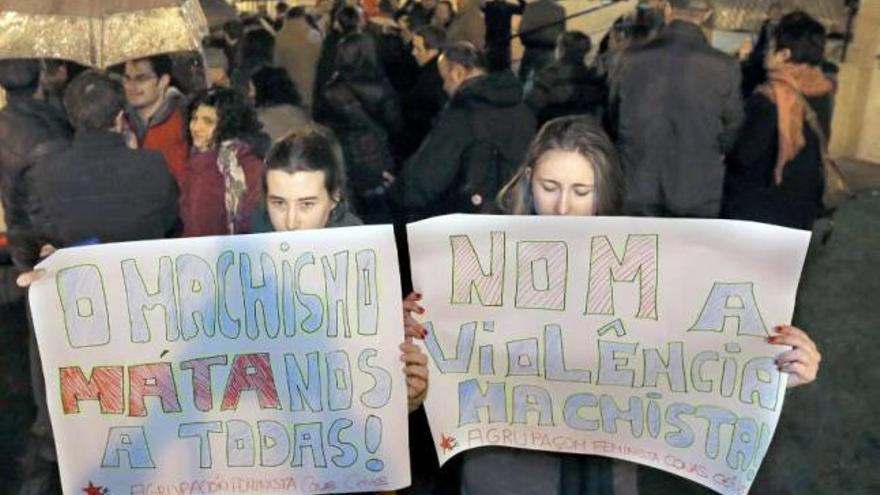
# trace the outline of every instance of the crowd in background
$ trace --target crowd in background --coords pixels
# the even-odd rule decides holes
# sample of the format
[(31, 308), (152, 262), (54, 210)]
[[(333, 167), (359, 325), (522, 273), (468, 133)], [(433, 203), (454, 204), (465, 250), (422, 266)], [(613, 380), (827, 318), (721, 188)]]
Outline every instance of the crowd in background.
[[(156, 55), (101, 72), (57, 60), (0, 61), (0, 84), (5, 94), (0, 112), (0, 190), (4, 212), (2, 304), (23, 314), (23, 292), (13, 282), (53, 249), (100, 242), (233, 234), (379, 223), (403, 223), (449, 213), (571, 214), (580, 199), (597, 192), (581, 214), (748, 219), (808, 230), (823, 212), (822, 152), (833, 110), (834, 67), (824, 59), (825, 29), (802, 11), (784, 14), (774, 5), (753, 49), (734, 56), (716, 51), (705, 36), (712, 14), (702, 0), (643, 1), (637, 11), (618, 20), (597, 44), (586, 33), (566, 29), (566, 12), (553, 0), (476, 0), (320, 1), (313, 7), (278, 5), (274, 16), (245, 16), (213, 30), (200, 55)], [(592, 169), (569, 198), (563, 177), (532, 185), (540, 162), (539, 144), (551, 150), (579, 150)], [(49, 440), (29, 447), (25, 493), (42, 493), (53, 459), (44, 406), (32, 434)], [(520, 16), (518, 36), (524, 49), (521, 60), (512, 60), (513, 16)], [(42, 387), (37, 353), (32, 348), (33, 386), (38, 403)], [(467, 493), (493, 493), (475, 481)], [(20, 326), (22, 318), (2, 318)]]

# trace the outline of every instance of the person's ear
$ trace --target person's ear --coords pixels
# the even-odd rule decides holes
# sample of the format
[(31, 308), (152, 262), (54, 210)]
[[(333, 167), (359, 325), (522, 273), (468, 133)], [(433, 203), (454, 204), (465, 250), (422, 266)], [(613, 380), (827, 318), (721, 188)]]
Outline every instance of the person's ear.
[(168, 74), (164, 74), (159, 78), (158, 83), (163, 92), (168, 89), (171, 83), (171, 76)]
[(792, 54), (791, 50), (787, 48), (783, 48), (783, 49), (777, 51), (777, 53), (783, 62), (787, 63), (790, 62), (791, 58), (792, 58)]
[(673, 19), (673, 11), (671, 6), (669, 2), (668, 1), (663, 3), (662, 11), (663, 9), (663, 11), (666, 24), (669, 24)]

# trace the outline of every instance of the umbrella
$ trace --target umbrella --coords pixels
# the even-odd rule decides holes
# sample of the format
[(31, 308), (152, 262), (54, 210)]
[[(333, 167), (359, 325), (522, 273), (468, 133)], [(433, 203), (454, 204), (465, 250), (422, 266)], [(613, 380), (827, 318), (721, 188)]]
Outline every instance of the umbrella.
[(101, 69), (126, 61), (162, 53), (201, 50), (201, 39), (208, 34), (207, 22), (198, 0), (0, 0), (0, 58), (53, 58), (66, 60)]
[(206, 17), (211, 28), (223, 26), (226, 22), (238, 19), (238, 14), (234, 7), (225, 0), (200, 0), (201, 5)]

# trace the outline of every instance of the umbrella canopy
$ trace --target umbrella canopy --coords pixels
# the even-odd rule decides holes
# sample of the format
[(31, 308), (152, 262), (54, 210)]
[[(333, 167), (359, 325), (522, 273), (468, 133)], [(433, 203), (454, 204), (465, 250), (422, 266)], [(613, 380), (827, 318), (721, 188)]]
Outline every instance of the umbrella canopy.
[(206, 19), (198, 0), (0, 0), (0, 58), (52, 58), (68, 60), (101, 69), (126, 61), (162, 53), (201, 50), (201, 40), (208, 32)]
[(200, 0), (201, 5), (207, 19), (208, 23), (211, 28), (223, 26), (227, 21), (238, 20), (238, 14), (234, 7), (225, 0)]

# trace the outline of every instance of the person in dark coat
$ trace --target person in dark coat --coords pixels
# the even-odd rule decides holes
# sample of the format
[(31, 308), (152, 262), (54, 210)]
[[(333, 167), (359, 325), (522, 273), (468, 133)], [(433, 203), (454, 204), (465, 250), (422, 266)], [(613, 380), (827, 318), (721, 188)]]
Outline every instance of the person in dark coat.
[(430, 131), (434, 119), (446, 103), (448, 99), (443, 87), (443, 80), (440, 75), (437, 63), (440, 53), (446, 41), (445, 33), (442, 29), (435, 26), (425, 26), (413, 33), (412, 52), (420, 67), (416, 81), (413, 87), (401, 97), (404, 123), (404, 135), (401, 141), (401, 156), (406, 158), (416, 151), (423, 140)]
[(834, 84), (820, 70), (824, 54), (826, 34), (823, 26), (804, 12), (794, 12), (783, 17), (772, 36), (766, 62), (768, 82), (758, 87), (749, 99), (746, 110), (746, 121), (736, 146), (729, 156), (724, 193), (723, 215), (727, 218), (750, 220), (809, 230), (822, 211), (823, 175), (820, 139), (810, 126), (807, 112), (813, 111), (818, 117), (822, 134), (829, 135)]
[(34, 236), (27, 210), (27, 197), (24, 174), (37, 160), (65, 148), (72, 137), (72, 130), (63, 111), (52, 105), (32, 98), (38, 87), (40, 70), (39, 63), (33, 60), (0, 60), (0, 83), (6, 94), (5, 103), (0, 110), (0, 191), (8, 233), (10, 254), (17, 268), (23, 271), (30, 270), (37, 261), (40, 248), (39, 242)]
[(261, 178), (264, 167), (261, 157), (267, 152), (269, 138), (261, 132), (261, 125), (254, 109), (243, 94), (234, 89), (218, 88), (199, 96), (194, 103), (189, 127), (192, 144), (192, 152), (187, 164), (186, 178), (181, 195), (181, 216), (184, 236), (230, 235), (249, 231), (248, 223), (255, 209), (259, 206), (262, 196)]
[[(41, 244), (50, 244), (57, 248), (97, 242), (115, 242), (162, 238), (174, 231), (178, 221), (178, 189), (160, 152), (128, 149), (121, 133), (124, 128), (124, 92), (121, 84), (96, 71), (86, 71), (71, 82), (65, 94), (64, 103), (76, 134), (69, 148), (39, 160), (25, 175), (31, 223)], [(133, 185), (138, 187), (120, 189), (120, 185)]]
[(390, 206), (387, 196), (387, 183), (396, 171), (395, 154), (395, 145), (401, 133), (403, 123), (398, 95), (388, 81), (379, 62), (374, 40), (367, 33), (357, 33), (345, 37), (339, 42), (337, 57), (337, 72), (324, 89), (321, 96), (326, 111), (324, 123), (334, 131), (341, 142), (348, 174), (350, 178), (355, 208), (367, 223), (381, 223), (390, 221)]
[(526, 4), (526, 0), (517, 0), (516, 5), (505, 0), (488, 0), (482, 6), (486, 28), (486, 40), (487, 60), (489, 71), (509, 70), (511, 61), (510, 52), (511, 30), (512, 16), (523, 14)]
[(337, 47), (341, 39), (346, 36), (361, 31), (365, 22), (357, 8), (349, 6), (343, 6), (334, 14), (332, 28), (323, 40), (315, 72), (312, 102), (313, 100), (312, 116), (316, 121), (321, 122), (323, 117), (320, 113), (324, 110), (320, 107), (320, 97), (323, 89), (333, 76), (336, 69)]
[(24, 363), (10, 361), (9, 366), (19, 370), (28, 369), (30, 377), (30, 391), (36, 411), (33, 424), (23, 427), (26, 444), (19, 471), (22, 482), (19, 492), (27, 495), (60, 492), (60, 485), (52, 435), (37, 344), (32, 331), (26, 331), (26, 305), (23, 292), (15, 290), (14, 281), (20, 272), (27, 272), (38, 261), (40, 246), (31, 226), (27, 208), (27, 189), (24, 178), (28, 170), (39, 160), (66, 147), (72, 134), (64, 112), (56, 107), (33, 98), (38, 86), (40, 70), (38, 62), (31, 60), (0, 60), (0, 191), (7, 228), (8, 252), (9, 259), (0, 270), (2, 274), (4, 314), (0, 314), (4, 335), (11, 337), (17, 333), (25, 338), (21, 340), (23, 352), (17, 352), (10, 346), (5, 346), (9, 352), (23, 358)]
[(578, 31), (570, 31), (561, 35), (557, 41), (556, 61), (536, 74), (531, 88), (526, 97), (526, 102), (535, 113), (539, 126), (556, 117), (579, 114), (586, 114), (600, 119), (606, 98), (605, 84), (603, 78), (585, 64), (584, 59), (591, 49), (591, 41), (587, 35)]
[(491, 204), (497, 191), (515, 171), (525, 155), (528, 143), (537, 129), (532, 113), (522, 101), (522, 86), (511, 71), (488, 73), (483, 53), (466, 41), (447, 46), (437, 63), (450, 101), (438, 117), (437, 123), (417, 151), (406, 163), (394, 189), (396, 202), (409, 213), (411, 218), (422, 218), (449, 213), (482, 211)]
[(519, 68), (519, 79), (524, 83), (536, 72), (553, 62), (556, 40), (566, 29), (565, 19), (566, 15), (563, 7), (557, 4), (555, 0), (537, 0), (527, 5), (523, 13), (519, 31), (521, 41), (525, 49)]
[(616, 90), (612, 87), (611, 120), (616, 123), (617, 139), (627, 177), (624, 213), (636, 215), (717, 218), (720, 212), (724, 173), (724, 155), (733, 145), (744, 116), (740, 87), (739, 65), (735, 59), (711, 47), (701, 28), (712, 14), (703, 0), (670, 0), (667, 12), (672, 21), (660, 35), (640, 46), (631, 48), (621, 60), (615, 80)]

